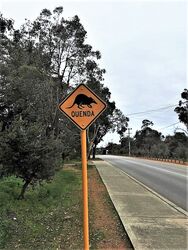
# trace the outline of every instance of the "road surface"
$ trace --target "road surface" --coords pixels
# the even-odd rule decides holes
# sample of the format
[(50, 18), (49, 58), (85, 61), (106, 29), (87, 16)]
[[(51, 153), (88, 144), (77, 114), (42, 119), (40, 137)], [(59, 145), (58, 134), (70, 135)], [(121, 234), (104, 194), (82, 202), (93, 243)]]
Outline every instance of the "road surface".
[(179, 165), (170, 163), (166, 163), (129, 157), (118, 156), (108, 155), (101, 155), (98, 157), (110, 163), (114, 166), (120, 168), (120, 169), (136, 179), (150, 188), (156, 192), (185, 210), (188, 211), (187, 200), (187, 192), (188, 184), (187, 186), (188, 176), (187, 167), (183, 165)]

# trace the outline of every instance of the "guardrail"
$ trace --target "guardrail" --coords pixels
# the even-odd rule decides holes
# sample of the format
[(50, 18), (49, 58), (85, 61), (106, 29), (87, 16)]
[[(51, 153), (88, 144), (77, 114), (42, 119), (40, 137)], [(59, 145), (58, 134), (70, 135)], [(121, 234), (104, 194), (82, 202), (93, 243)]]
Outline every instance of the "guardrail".
[(185, 160), (173, 159), (159, 158), (151, 157), (133, 156), (134, 157), (146, 159), (158, 161), (162, 161), (167, 162), (179, 164), (186, 165), (188, 166), (188, 162), (184, 161)]

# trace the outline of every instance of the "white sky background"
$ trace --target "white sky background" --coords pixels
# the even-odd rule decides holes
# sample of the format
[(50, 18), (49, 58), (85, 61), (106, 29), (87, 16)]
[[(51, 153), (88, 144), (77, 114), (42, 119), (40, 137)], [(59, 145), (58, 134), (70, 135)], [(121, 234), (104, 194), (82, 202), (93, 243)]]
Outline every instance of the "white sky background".
[[(105, 80), (104, 84), (109, 88), (112, 94), (112, 99), (125, 115), (177, 104), (180, 99), (180, 95), (183, 89), (187, 87), (186, 76), (186, 29), (187, 21), (186, 19), (187, 5), (186, 1), (170, 1), (166, 0), (160, 1), (155, 0), (141, 1), (128, 0), (116, 1), (103, 0), (97, 1), (74, 1), (24, 0), (20, 1), (16, 0), (0, 0), (0, 10), (6, 18), (14, 18), (17, 28), (23, 23), (25, 18), (33, 20), (37, 17), (43, 8), (47, 8), (51, 10), (58, 6), (64, 6), (64, 17), (66, 18), (78, 15), (84, 27), (88, 33), (86, 42), (92, 45), (94, 50), (99, 50), (103, 56), (99, 63), (101, 67), (106, 69)], [(158, 130), (164, 134), (173, 134), (174, 128), (178, 126), (184, 128), (183, 124), (179, 124), (164, 129), (160, 129), (179, 121), (173, 107), (160, 112), (156, 112), (140, 115), (130, 116), (129, 126), (133, 128), (133, 135), (141, 126), (142, 119), (148, 119), (154, 122), (153, 128)], [(117, 135), (110, 134), (105, 137), (103, 145), (109, 141), (118, 142), (119, 138)]]

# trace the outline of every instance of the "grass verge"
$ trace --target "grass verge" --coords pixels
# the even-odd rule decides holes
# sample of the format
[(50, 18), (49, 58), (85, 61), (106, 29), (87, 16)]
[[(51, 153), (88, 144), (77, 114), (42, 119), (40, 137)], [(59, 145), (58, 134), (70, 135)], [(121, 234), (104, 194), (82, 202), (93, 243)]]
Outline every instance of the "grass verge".
[[(13, 177), (7, 178), (0, 182), (0, 249), (73, 249), (82, 247), (82, 241), (81, 222), (82, 220), (80, 212), (81, 194), (81, 176), (79, 171), (75, 175), (75, 171), (69, 170), (62, 170), (57, 173), (52, 183), (46, 183), (42, 186), (38, 187), (34, 190), (30, 189), (26, 194), (26, 200), (16, 200), (20, 191), (21, 180)], [(71, 230), (75, 227), (80, 230)]]
[[(49, 183), (45, 183), (33, 190), (31, 188), (27, 191), (25, 200), (17, 200), (22, 183), (20, 179), (13, 177), (6, 178), (0, 181), (0, 249), (5, 249), (9, 250), (16, 249), (57, 249), (69, 249), (73, 250), (79, 249), (83, 249), (82, 220), (82, 195), (81, 166), (78, 162), (77, 164), (70, 164), (57, 173), (53, 181)], [(130, 245), (124, 230), (116, 213), (106, 190), (95, 167), (89, 164), (88, 168), (89, 190), (89, 201), (90, 239), (91, 249), (128, 249)]]

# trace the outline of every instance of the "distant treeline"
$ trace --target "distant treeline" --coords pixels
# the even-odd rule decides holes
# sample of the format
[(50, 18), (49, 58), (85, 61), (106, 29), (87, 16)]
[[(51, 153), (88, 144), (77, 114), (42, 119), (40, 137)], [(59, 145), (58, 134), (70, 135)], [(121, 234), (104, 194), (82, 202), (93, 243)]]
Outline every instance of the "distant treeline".
[(165, 137), (159, 132), (149, 127), (151, 124), (146, 124), (146, 126), (142, 126), (142, 129), (136, 132), (135, 136), (133, 138), (125, 137), (120, 140), (120, 144), (109, 143), (105, 149), (103, 149), (103, 153), (107, 152), (110, 154), (119, 154), (143, 157), (163, 158), (170, 159), (177, 159), (181, 160), (186, 161), (188, 160), (188, 139), (187, 135), (183, 132), (175, 132), (174, 135), (169, 135)]

